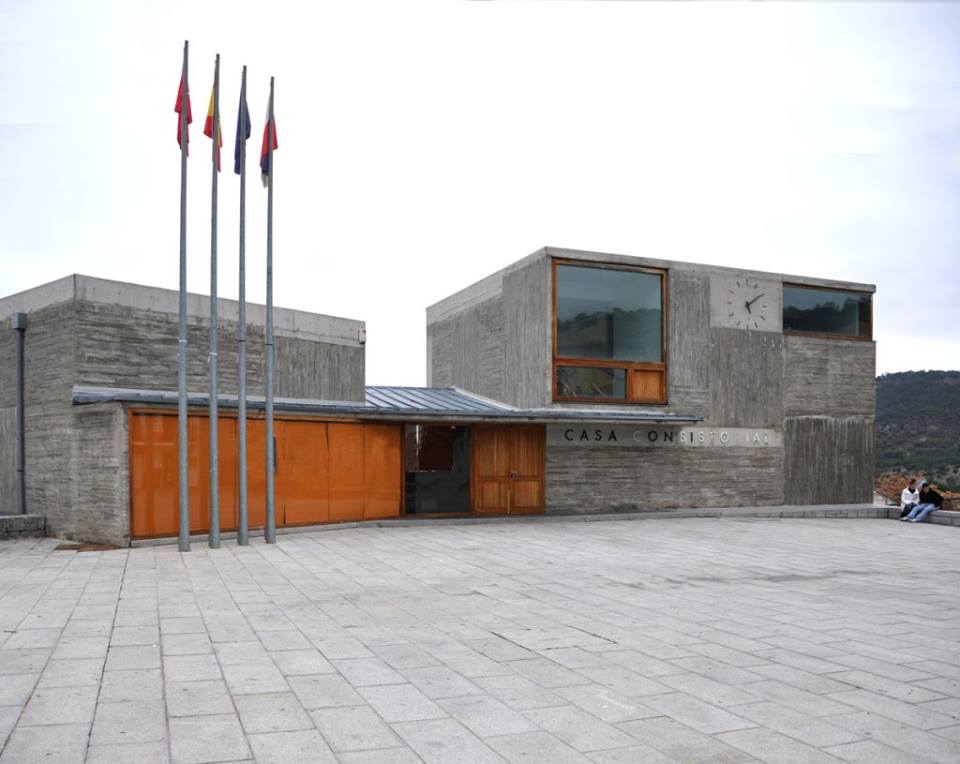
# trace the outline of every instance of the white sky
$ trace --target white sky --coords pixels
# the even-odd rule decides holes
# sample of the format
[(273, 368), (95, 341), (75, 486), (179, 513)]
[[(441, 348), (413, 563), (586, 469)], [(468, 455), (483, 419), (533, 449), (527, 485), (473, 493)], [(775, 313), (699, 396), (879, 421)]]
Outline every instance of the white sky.
[(209, 141), (201, 133), (216, 52), (221, 54), (225, 140), (220, 202), (220, 295), (236, 297), (237, 179), (230, 171), (241, 64), (250, 66), (249, 102), (254, 122), (248, 192), (248, 298), (262, 302), (266, 197), (255, 174), (269, 74), (277, 77), (276, 108), (280, 148), (276, 156), (275, 304), (367, 320), (367, 383), (423, 384), (426, 306), (546, 244), (877, 283), (878, 372), (960, 366), (960, 4), (848, 4), (414, 1), (293, 3), (0, 0), (0, 296), (75, 272), (172, 288), (178, 284), (179, 161), (174, 110), (183, 38), (191, 41), (192, 144), (189, 181), (189, 288), (209, 291)]

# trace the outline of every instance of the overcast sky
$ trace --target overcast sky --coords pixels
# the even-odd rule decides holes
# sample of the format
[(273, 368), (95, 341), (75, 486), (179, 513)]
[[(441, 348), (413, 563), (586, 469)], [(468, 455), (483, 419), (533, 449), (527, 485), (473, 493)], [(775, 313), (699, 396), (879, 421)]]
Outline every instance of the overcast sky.
[[(276, 107), (280, 148), (276, 156), (275, 304), (367, 320), (367, 383), (424, 384), (424, 307), (546, 244), (876, 283), (878, 372), (960, 366), (960, 4), (849, 4), (417, 1), (293, 3), (0, 0), (0, 296), (76, 272), (176, 289), (178, 282), (179, 161), (174, 110), (184, 38), (191, 40), (192, 146), (189, 181), (189, 288), (209, 291), (209, 141), (201, 134), (216, 53), (221, 53), (226, 169), (230, 168), (241, 64), (249, 65), (249, 102), (255, 125), (250, 154), (258, 154), (269, 74), (277, 77)], [(220, 296), (236, 297), (237, 183), (229, 171), (220, 176)], [(253, 176), (248, 189), (249, 298), (262, 302), (266, 195)]]

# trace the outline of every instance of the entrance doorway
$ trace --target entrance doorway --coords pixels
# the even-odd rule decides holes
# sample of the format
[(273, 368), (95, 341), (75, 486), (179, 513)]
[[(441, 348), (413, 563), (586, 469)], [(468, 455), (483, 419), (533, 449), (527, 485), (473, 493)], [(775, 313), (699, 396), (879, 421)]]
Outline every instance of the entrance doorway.
[(545, 428), (541, 425), (511, 425), (507, 426), (474, 426), (471, 435), (471, 500), (473, 511), (478, 514), (542, 514), (544, 507), (544, 482)]

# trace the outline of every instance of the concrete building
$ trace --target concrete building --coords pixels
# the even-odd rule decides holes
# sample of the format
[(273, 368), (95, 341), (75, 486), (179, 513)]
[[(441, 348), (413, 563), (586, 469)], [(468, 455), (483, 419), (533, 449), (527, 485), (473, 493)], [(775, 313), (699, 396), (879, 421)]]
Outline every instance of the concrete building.
[[(26, 482), (28, 511), (45, 515), (48, 534), (87, 541), (123, 544), (130, 539), (130, 406), (117, 403), (88, 406), (73, 405), (74, 386), (177, 390), (178, 293), (172, 291), (74, 275), (0, 300), (0, 317), (26, 313)], [(275, 313), (275, 387), (277, 396), (363, 401), (365, 325), (360, 321), (276, 308)], [(0, 510), (14, 507), (15, 333), (0, 330)], [(208, 389), (208, 298), (190, 294), (188, 305), (188, 390)], [(220, 299), (220, 355), (218, 368), (223, 391), (236, 390), (237, 302)], [(262, 391), (264, 307), (248, 304), (248, 390)], [(199, 487), (203, 478), (193, 462), (191, 481)]]
[(520, 407), (624, 412), (642, 410), (703, 419), (692, 427), (546, 427), (545, 512), (562, 513), (655, 508), (870, 502), (874, 462), (875, 356), (871, 316), (873, 285), (593, 252), (546, 248), (427, 308), (428, 385), (455, 385)]
[[(286, 526), (396, 517), (589, 512), (685, 507), (863, 502), (871, 499), (873, 466), (874, 348), (871, 333), (872, 286), (604, 254), (544, 249), (427, 309), (428, 388), (365, 387), (365, 327), (360, 321), (276, 308), (276, 524)], [(0, 300), (0, 316), (25, 316), (26, 493), (29, 512), (45, 515), (49, 535), (116, 545), (177, 533), (177, 292), (78, 276), (73, 276)], [(208, 366), (208, 300), (190, 294), (188, 354), (190, 526), (195, 534), (209, 530)], [(219, 482), (221, 531), (230, 532), (237, 525), (236, 361), (237, 303), (222, 299), (219, 303)], [(262, 390), (263, 306), (248, 306), (249, 479), (251, 527), (264, 524), (266, 468)], [(0, 513), (15, 507), (15, 331), (0, 331)]]

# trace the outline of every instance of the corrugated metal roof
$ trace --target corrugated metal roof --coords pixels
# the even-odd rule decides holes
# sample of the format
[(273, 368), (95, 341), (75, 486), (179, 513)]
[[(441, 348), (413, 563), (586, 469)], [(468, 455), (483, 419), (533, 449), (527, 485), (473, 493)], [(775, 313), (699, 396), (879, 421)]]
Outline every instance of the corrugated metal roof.
[[(301, 413), (368, 421), (469, 423), (486, 421), (540, 423), (563, 422), (623, 423), (658, 423), (689, 424), (703, 421), (699, 415), (637, 409), (587, 408), (538, 408), (522, 409), (457, 388), (428, 388), (372, 386), (366, 388), (366, 402), (275, 398), (274, 407), (278, 412)], [(143, 405), (176, 405), (177, 391), (74, 386), (72, 397), (73, 403), (79, 405), (106, 402), (118, 402)], [(188, 404), (195, 407), (206, 407), (209, 403), (209, 395), (201, 393), (189, 393)], [(219, 406), (229, 409), (237, 407), (238, 402), (235, 396), (218, 396)], [(248, 396), (248, 408), (255, 411), (264, 409), (263, 396)]]
[(379, 409), (401, 410), (408, 411), (433, 411), (467, 412), (479, 414), (493, 414), (516, 410), (509, 405), (473, 394), (454, 387), (433, 388), (424, 387), (366, 386), (366, 403)]

